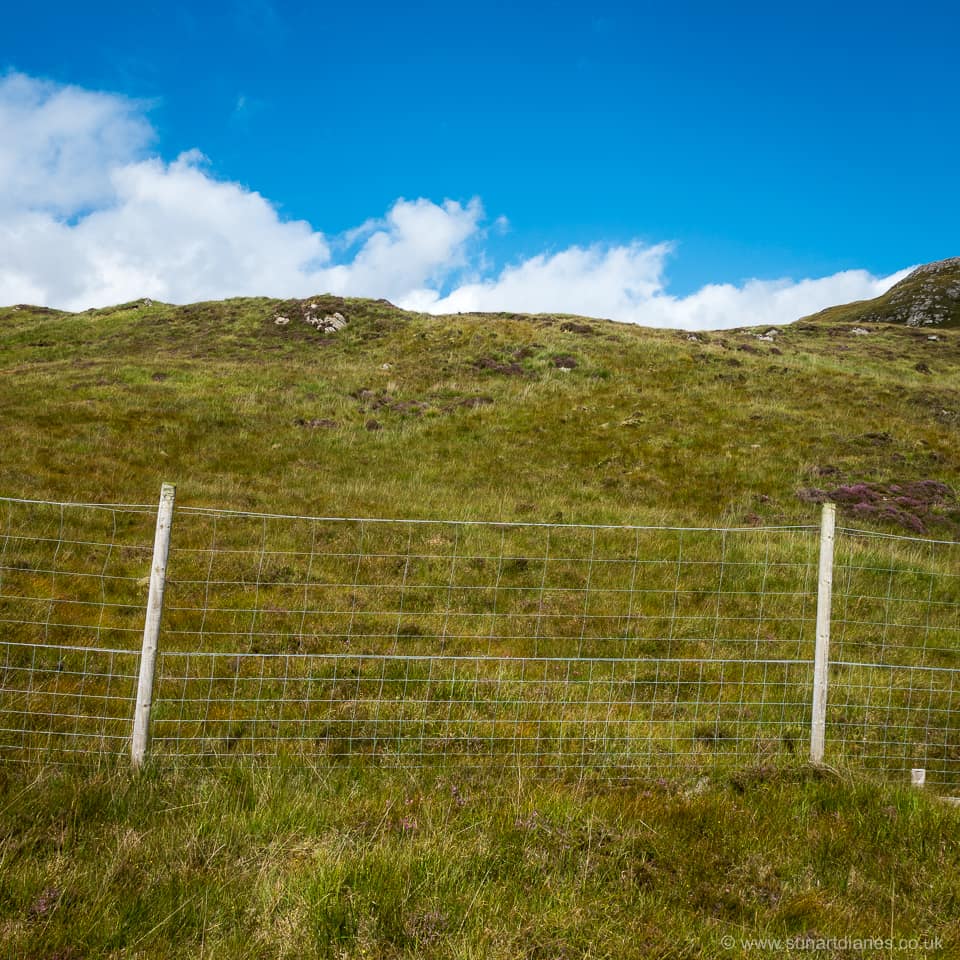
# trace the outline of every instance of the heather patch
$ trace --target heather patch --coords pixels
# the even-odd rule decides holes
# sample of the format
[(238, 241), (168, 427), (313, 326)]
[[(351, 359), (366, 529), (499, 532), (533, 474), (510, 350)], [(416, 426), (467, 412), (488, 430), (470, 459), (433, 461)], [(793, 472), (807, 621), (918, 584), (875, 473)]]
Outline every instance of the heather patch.
[(560, 329), (564, 332), (574, 333), (582, 335), (592, 335), (596, 332), (591, 324), (572, 321), (568, 321), (561, 324)]
[(841, 512), (851, 519), (893, 524), (918, 534), (946, 533), (951, 536), (960, 536), (960, 502), (955, 491), (948, 485), (937, 480), (926, 479), (893, 483), (860, 482), (841, 485), (829, 490), (818, 488), (804, 488), (797, 493), (803, 502), (814, 503), (833, 502), (837, 504)]
[(508, 376), (522, 376), (525, 372), (520, 363), (512, 360), (504, 360), (489, 356), (485, 356), (475, 360), (472, 365), (477, 371), (498, 374)]

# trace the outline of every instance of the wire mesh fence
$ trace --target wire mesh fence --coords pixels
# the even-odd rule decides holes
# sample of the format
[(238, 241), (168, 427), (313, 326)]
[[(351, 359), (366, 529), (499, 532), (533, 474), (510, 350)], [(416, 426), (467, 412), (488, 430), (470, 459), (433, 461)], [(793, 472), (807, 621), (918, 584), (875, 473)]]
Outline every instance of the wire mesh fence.
[(636, 770), (775, 751), (800, 739), (809, 697), (816, 540), (810, 529), (720, 530), (274, 517), (181, 510), (170, 561), (164, 640), (159, 667), (155, 742), (166, 753), (259, 755), (294, 748), (335, 758), (363, 755), (382, 762), (425, 763), (437, 757), (508, 760), (535, 766)]
[[(158, 758), (309, 755), (333, 762), (503, 764), (641, 775), (806, 752), (810, 736), (819, 538), (815, 526), (727, 529), (290, 517), (177, 507), (173, 528), (152, 715), (152, 753)], [(156, 508), (0, 502), (0, 756), (126, 752), (134, 709)], [(826, 731), (827, 761), (848, 757), (864, 766), (896, 774), (923, 765), (931, 782), (954, 785), (960, 772), (960, 736), (953, 687), (960, 641), (957, 545), (841, 531), (834, 570), (833, 632)]]
[(960, 664), (960, 543), (897, 537), (857, 530), (842, 530), (835, 561), (836, 592), (832, 620), (830, 705), (827, 732), (835, 751), (868, 768), (898, 773), (924, 767), (929, 782), (957, 785), (960, 772), (960, 689), (954, 690)]
[(119, 754), (128, 750), (146, 592), (140, 581), (149, 568), (156, 507), (67, 504), (0, 499), (0, 756)]

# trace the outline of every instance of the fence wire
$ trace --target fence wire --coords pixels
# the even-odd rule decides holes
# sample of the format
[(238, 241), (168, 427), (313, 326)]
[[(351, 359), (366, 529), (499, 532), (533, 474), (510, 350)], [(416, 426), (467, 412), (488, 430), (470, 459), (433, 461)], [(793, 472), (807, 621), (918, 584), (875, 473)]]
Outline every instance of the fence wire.
[(165, 751), (188, 756), (219, 754), (254, 756), (280, 753), (294, 745), (298, 752), (338, 759), (360, 756), (418, 766), (440, 757), (469, 761), (484, 759), (551, 768), (588, 768), (629, 771), (779, 752), (803, 739), (802, 719), (809, 700), (809, 665), (794, 661), (642, 659), (422, 655), (200, 654), (162, 655), (160, 711), (154, 720), (155, 740)]
[(149, 573), (155, 507), (83, 505), (0, 499), (0, 755), (119, 753), (127, 751), (147, 590), (145, 576)]
[[(455, 757), (457, 764), (513, 764), (546, 769), (595, 769), (631, 775), (806, 753), (809, 741), (819, 543), (815, 527), (721, 529), (291, 517), (178, 507), (175, 512), (153, 710), (153, 752), (156, 757), (256, 757), (286, 754), (415, 766)], [(121, 753), (128, 750), (156, 508), (0, 502), (0, 755)], [(827, 720), (827, 762), (849, 758), (864, 766), (898, 775), (922, 765), (930, 782), (955, 785), (960, 777), (959, 719), (953, 689), (960, 646), (957, 545), (840, 530), (834, 573), (833, 634)]]
[(868, 768), (904, 774), (913, 768), (924, 768), (929, 782), (956, 785), (960, 779), (960, 691), (954, 691), (960, 660), (960, 543), (895, 537), (859, 530), (841, 530), (833, 568), (837, 590), (833, 607), (830, 686), (827, 737), (834, 750)]

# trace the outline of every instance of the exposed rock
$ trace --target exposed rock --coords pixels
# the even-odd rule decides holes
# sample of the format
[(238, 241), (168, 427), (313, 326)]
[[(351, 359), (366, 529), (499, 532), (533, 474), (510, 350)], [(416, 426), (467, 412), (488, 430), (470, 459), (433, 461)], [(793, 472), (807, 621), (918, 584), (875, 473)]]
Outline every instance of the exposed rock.
[(300, 320), (327, 336), (338, 332), (347, 325), (347, 318), (341, 311), (329, 312), (333, 306), (343, 306), (342, 298), (325, 297), (318, 300), (289, 300), (279, 304), (273, 318), (275, 325), (282, 327), (289, 325), (293, 320)]
[(902, 281), (894, 286), (889, 293), (887, 308), (882, 314), (863, 316), (865, 321), (899, 322), (911, 327), (935, 326), (948, 322), (956, 316), (956, 304), (960, 297), (960, 256), (919, 266)]
[(345, 327), (347, 322), (344, 316), (338, 312), (321, 318), (318, 314), (311, 312), (315, 305), (311, 304), (304, 316), (304, 321), (312, 326), (320, 332), (328, 335), (333, 334)]
[(960, 271), (960, 256), (946, 259), (925, 264), (916, 268), (906, 279), (926, 275), (937, 275), (947, 271), (955, 270)]
[[(887, 323), (919, 328), (934, 326), (947, 327), (960, 327), (960, 257), (954, 257), (920, 266), (882, 295), (873, 299), (828, 308), (809, 318), (834, 323), (841, 320), (846, 325), (859, 324), (853, 333), (860, 336), (869, 331), (864, 329), (868, 324)], [(806, 330), (807, 326), (799, 326), (795, 329)]]

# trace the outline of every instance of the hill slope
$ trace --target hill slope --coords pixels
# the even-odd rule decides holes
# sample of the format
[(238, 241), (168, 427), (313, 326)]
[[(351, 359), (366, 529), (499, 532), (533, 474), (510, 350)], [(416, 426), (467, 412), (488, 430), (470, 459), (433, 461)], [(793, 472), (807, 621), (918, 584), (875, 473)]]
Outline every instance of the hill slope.
[[(810, 520), (815, 511), (808, 501), (857, 484), (874, 484), (868, 505), (888, 502), (902, 484), (934, 481), (906, 519), (875, 509), (881, 521), (914, 530), (955, 534), (960, 518), (953, 492), (960, 480), (956, 435), (960, 417), (960, 331), (939, 330), (937, 340), (912, 327), (876, 322), (865, 336), (847, 323), (805, 322), (781, 328), (694, 334), (560, 316), (468, 315), (437, 317), (407, 313), (381, 301), (321, 297), (303, 301), (240, 299), (178, 307), (145, 301), (75, 315), (22, 306), (0, 310), (0, 407), (5, 440), (0, 472), (1, 495), (96, 501), (153, 501), (162, 479), (179, 482), (181, 502), (302, 513), (688, 523), (703, 519), (740, 523)], [(347, 323), (332, 335), (317, 327), (337, 312)]]
[[(304, 301), (238, 300), (177, 307), (143, 301), (77, 315), (26, 307), (0, 309), (0, 496), (151, 502), (164, 478), (179, 482), (178, 502), (291, 513), (697, 523), (702, 520), (753, 523), (814, 519), (817, 500), (831, 495), (859, 522), (956, 537), (960, 520), (954, 491), (960, 482), (960, 330), (929, 331), (879, 322), (865, 334), (840, 321), (697, 335), (566, 317), (415, 315), (376, 301), (319, 297)], [(658, 781), (542, 781), (517, 766), (492, 779), (451, 764), (419, 771), (295, 758), (127, 771), (97, 757), (68, 770), (0, 764), (0, 941), (17, 957), (370, 957), (751, 956), (782, 943), (824, 944), (820, 955), (844, 956), (851, 938), (895, 937), (903, 956), (950, 956), (958, 937), (957, 811), (926, 792), (805, 767), (793, 759)], [(912, 684), (902, 695), (932, 729)], [(338, 313), (346, 325), (329, 335), (322, 327)], [(13, 529), (0, 503), (0, 531)]]

